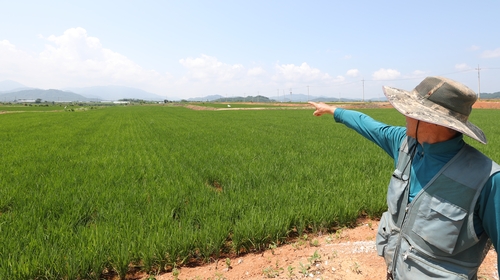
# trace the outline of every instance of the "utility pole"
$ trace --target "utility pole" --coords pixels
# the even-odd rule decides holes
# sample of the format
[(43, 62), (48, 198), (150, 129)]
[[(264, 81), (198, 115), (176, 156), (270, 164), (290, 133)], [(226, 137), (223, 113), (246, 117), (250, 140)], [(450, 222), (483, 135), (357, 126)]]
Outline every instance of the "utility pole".
[(363, 92), (362, 98), (363, 103), (364, 101), (364, 83), (365, 81), (363, 77), (362, 82), (362, 90), (363, 88), (362, 94)]
[(292, 102), (292, 88), (290, 88), (290, 102)]
[(480, 72), (481, 68), (479, 67), (479, 63), (478, 66), (476, 69), (478, 72), (478, 94), (477, 92), (478, 96), (478, 101), (480, 98)]

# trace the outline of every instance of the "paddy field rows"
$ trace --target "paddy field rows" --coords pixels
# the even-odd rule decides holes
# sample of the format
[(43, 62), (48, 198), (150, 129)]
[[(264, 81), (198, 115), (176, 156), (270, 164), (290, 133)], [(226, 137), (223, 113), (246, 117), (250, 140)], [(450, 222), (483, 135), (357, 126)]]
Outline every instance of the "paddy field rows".
[[(385, 210), (386, 181), (393, 168), (390, 158), (377, 147), (328, 117), (312, 117), (312, 110), (273, 110), (195, 111), (184, 107), (136, 105), (98, 108), (71, 111), (49, 110), (0, 115), (0, 258), (0, 279), (98, 279), (106, 273), (115, 273), (120, 277), (135, 269), (154, 274), (193, 260), (207, 261), (222, 254), (247, 252), (267, 248), (271, 244), (279, 244), (291, 236), (314, 231), (327, 231), (353, 223), (361, 215), (376, 217)], [(497, 123), (500, 111), (483, 109), (474, 111), (472, 121), (484, 130), (491, 144), (483, 147), (469, 139), (465, 140), (500, 162), (499, 129)], [(404, 125), (404, 119), (394, 109), (363, 109), (370, 115), (389, 124)]]

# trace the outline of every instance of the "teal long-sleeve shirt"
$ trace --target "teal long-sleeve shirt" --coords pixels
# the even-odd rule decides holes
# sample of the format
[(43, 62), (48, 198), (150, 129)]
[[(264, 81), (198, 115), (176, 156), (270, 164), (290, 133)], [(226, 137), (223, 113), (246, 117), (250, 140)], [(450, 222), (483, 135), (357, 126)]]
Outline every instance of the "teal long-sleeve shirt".
[[(448, 141), (432, 144), (425, 143), (417, 146), (416, 154), (412, 161), (410, 183), (410, 188), (409, 203), (446, 163), (457, 154), (460, 149), (465, 145), (462, 134)], [(394, 159), (394, 163), (396, 166), (400, 146), (402, 141), (406, 136), (406, 127), (392, 126), (379, 122), (360, 112), (336, 108), (334, 115), (335, 122), (341, 123), (354, 130), (383, 149), (386, 153)], [(499, 234), (500, 230), (500, 173), (496, 173), (488, 179), (483, 188), (476, 205), (474, 215), (474, 227), (478, 236), (484, 233), (488, 235), (492, 242), (498, 254), (499, 252), (500, 238)], [(500, 268), (500, 257), (497, 261)]]

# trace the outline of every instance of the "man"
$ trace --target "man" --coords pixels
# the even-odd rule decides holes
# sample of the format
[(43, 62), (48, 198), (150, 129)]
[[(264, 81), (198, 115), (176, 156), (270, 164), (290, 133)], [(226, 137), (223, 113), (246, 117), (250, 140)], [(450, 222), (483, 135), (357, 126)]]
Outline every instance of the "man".
[(411, 92), (389, 87), (382, 88), (393, 107), (406, 116), (407, 128), (385, 125), (359, 112), (338, 108), (322, 103), (308, 102), (316, 108), (314, 115), (332, 114), (336, 122), (342, 123), (373, 142), (386, 151), (394, 160), (396, 168), (390, 180), (387, 196), (388, 210), (382, 215), (376, 240), (378, 254), (384, 257), (388, 268), (387, 279), (477, 279), (477, 271), (492, 242), (497, 251), (500, 244), (500, 166), (463, 141), (463, 133), (484, 144), (488, 141), (480, 128), (467, 121), (477, 95), (467, 87), (455, 81), (441, 77), (427, 77)]

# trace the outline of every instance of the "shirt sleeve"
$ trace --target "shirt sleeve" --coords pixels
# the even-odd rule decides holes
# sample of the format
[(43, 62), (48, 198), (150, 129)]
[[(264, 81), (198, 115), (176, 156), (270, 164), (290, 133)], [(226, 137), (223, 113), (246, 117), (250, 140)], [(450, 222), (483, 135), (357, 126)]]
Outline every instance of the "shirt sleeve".
[(367, 115), (360, 112), (337, 108), (334, 113), (334, 118), (336, 122), (341, 123), (352, 129), (374, 143), (380, 147), (395, 160), (397, 160), (399, 147), (402, 141), (406, 136), (406, 127), (391, 126), (375, 120)]
[[(500, 227), (500, 173), (496, 173), (490, 177), (483, 188), (478, 200), (478, 215), (481, 220), (484, 231), (488, 236), (492, 242), (497, 254), (499, 254), (500, 236), (499, 237)], [(498, 267), (500, 267), (500, 257), (497, 260)]]

